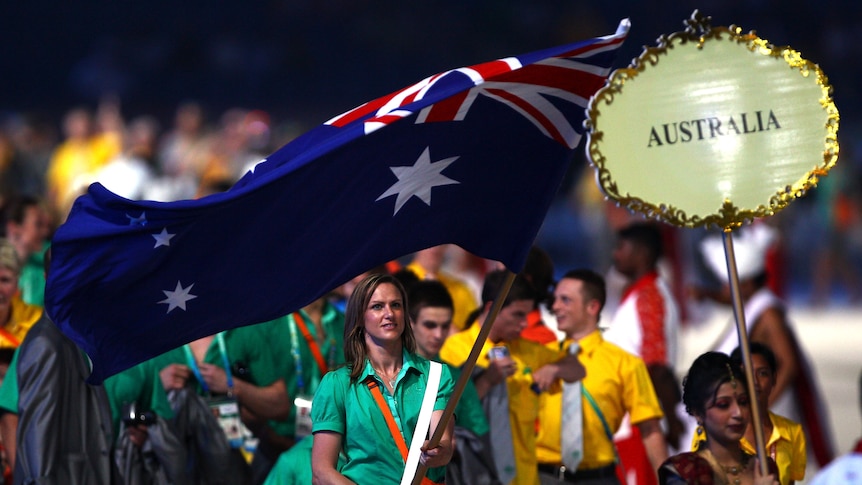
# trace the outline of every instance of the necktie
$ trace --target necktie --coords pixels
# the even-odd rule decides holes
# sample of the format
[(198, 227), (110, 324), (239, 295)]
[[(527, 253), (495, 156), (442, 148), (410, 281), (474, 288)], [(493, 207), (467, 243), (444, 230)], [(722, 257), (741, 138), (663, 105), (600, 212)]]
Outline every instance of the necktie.
[[(583, 428), (582, 395), (581, 381), (571, 383), (563, 383), (561, 434), (561, 456), (563, 465), (570, 471), (575, 472), (583, 456)], [(579, 351), (579, 345), (576, 341), (569, 345), (569, 353), (576, 355)]]
[(510, 420), (508, 389), (505, 381), (491, 388), (483, 400), (483, 406), (488, 417), (490, 426), (489, 435), (492, 453), (500, 482), (505, 485), (511, 483), (516, 474), (512, 432)]

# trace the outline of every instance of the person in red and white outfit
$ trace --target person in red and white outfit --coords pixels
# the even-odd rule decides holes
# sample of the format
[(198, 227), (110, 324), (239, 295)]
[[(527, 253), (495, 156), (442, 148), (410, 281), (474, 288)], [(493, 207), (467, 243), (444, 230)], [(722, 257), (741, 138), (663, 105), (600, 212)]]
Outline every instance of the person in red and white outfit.
[[(603, 337), (642, 359), (650, 371), (654, 386), (665, 413), (665, 438), (670, 446), (678, 450), (683, 427), (675, 412), (679, 398), (679, 388), (675, 380), (673, 369), (678, 352), (679, 309), (668, 284), (659, 272), (659, 261), (663, 254), (663, 235), (657, 223), (635, 222), (617, 231), (617, 242), (613, 254), (613, 269), (627, 280), (622, 292), (622, 297), (609, 327)], [(624, 482), (648, 485), (655, 483), (655, 473), (652, 469), (637, 430), (625, 421), (615, 436), (615, 441), (626, 475)]]

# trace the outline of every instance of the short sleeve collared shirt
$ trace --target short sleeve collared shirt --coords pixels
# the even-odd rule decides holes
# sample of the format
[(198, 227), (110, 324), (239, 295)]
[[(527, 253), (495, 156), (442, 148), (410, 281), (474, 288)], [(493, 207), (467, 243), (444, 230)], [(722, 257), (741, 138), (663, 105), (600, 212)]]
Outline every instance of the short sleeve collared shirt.
[[(802, 425), (782, 416), (767, 412), (773, 425), (773, 430), (766, 444), (767, 454), (772, 457), (778, 466), (781, 485), (787, 485), (792, 481), (800, 481), (804, 478), (807, 462), (806, 441)], [(743, 437), (741, 443), (743, 450), (750, 454), (756, 454), (755, 447)]]
[[(664, 417), (644, 362), (639, 358), (604, 340), (600, 331), (596, 331), (579, 340), (580, 347), (579, 360), (586, 370), (586, 375), (581, 384), (590, 394), (603, 415), (612, 433), (618, 429), (626, 413), (630, 414), (632, 425), (651, 419)], [(602, 422), (589, 400), (583, 397), (582, 406), (584, 417), (583, 437), (584, 455), (578, 469), (591, 469), (603, 467), (615, 462), (615, 453), (612, 441), (608, 437)], [(541, 400), (540, 427), (537, 442), (537, 456), (540, 463), (561, 464), (560, 443), (561, 437), (562, 393), (544, 393)], [(567, 349), (572, 340), (567, 340), (560, 345)]]
[[(342, 446), (347, 459), (341, 471), (343, 475), (357, 483), (368, 483), (369, 477), (374, 477), (374, 482), (381, 485), (400, 482), (405, 463), (380, 409), (366, 383), (367, 377), (378, 380), (366, 359), (363, 372), (355, 383), (350, 380), (350, 367), (342, 367), (326, 374), (317, 389), (311, 413), (313, 424), (312, 433), (333, 432), (342, 435)], [(429, 361), (405, 351), (403, 355), (403, 366), (394, 387), (394, 395), (390, 396), (405, 442), (410, 446), (424, 395), (430, 366)], [(454, 388), (454, 382), (448, 367), (444, 365), (434, 407), (434, 411), (444, 410)], [(427, 470), (427, 477), (434, 482), (442, 482), (445, 472), (444, 466)], [(384, 394), (389, 393), (380, 382)]]

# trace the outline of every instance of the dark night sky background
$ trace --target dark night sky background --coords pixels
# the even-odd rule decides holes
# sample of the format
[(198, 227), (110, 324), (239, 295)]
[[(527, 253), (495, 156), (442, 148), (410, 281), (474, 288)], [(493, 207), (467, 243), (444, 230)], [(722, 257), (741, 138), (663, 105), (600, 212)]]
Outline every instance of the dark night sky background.
[(771, 1), (767, 0), (679, 2), (605, 0), (601, 1), (449, 0), (417, 2), (337, 0), (252, 0), (243, 2), (94, 0), (74, 2), (34, 1), (4, 2), (0, 9), (0, 74), (0, 110), (62, 112), (76, 104), (94, 105), (99, 96), (110, 91), (119, 95), (126, 115), (146, 113), (166, 118), (181, 100), (199, 99), (215, 113), (232, 106), (264, 109), (279, 117), (306, 118), (314, 124), (365, 101), (387, 93), (439, 71), (612, 32), (621, 18), (630, 17), (633, 28), (616, 67), (623, 67), (647, 45), (654, 45), (657, 36), (678, 31), (695, 8), (713, 17), (713, 25), (739, 24), (746, 31), (753, 29), (775, 45), (789, 45), (823, 68), (836, 88), (835, 101), (844, 116), (859, 105), (856, 76), (859, 54), (858, 2)]

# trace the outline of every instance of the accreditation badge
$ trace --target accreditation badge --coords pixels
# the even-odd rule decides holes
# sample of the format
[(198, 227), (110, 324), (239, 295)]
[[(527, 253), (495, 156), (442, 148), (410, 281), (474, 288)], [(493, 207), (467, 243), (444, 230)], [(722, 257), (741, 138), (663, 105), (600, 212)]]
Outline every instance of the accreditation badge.
[(296, 409), (295, 418), (295, 437), (297, 441), (303, 437), (311, 434), (312, 430), (311, 410), (312, 406), (312, 396), (304, 395), (300, 395), (295, 398), (294, 403)]
[(232, 448), (241, 448), (247, 436), (252, 435), (241, 421), (238, 402), (232, 398), (221, 397), (208, 399), (208, 403), (211, 411), (225, 435)]

